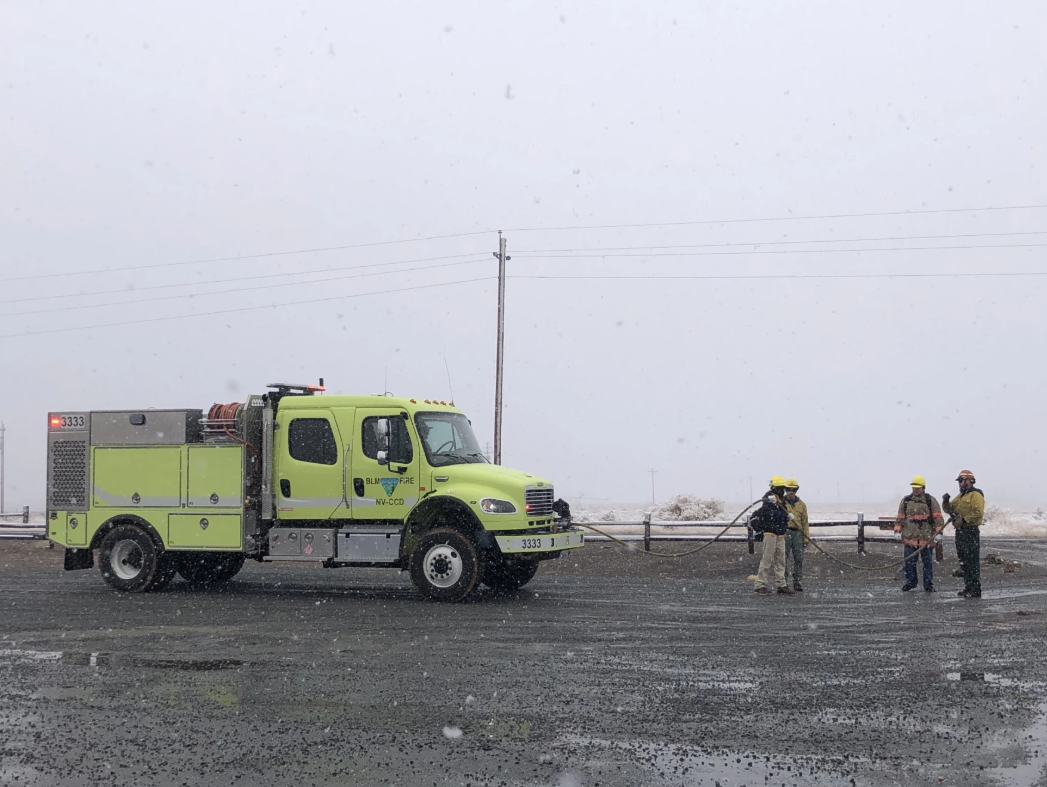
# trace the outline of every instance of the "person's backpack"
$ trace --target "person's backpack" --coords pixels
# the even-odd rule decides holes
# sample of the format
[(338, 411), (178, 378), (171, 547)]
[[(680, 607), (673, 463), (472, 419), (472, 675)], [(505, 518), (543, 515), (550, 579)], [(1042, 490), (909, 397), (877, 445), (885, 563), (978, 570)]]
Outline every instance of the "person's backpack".
[(757, 533), (764, 533), (768, 532), (779, 535), (786, 533), (788, 519), (788, 514), (779, 506), (765, 498), (763, 505), (752, 514), (749, 521), (749, 526)]

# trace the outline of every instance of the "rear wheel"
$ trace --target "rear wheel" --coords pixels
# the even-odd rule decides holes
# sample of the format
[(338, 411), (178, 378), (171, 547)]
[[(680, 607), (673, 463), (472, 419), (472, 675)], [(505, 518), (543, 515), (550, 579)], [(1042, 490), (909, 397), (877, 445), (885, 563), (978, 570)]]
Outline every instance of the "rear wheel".
[(231, 579), (242, 569), (246, 558), (242, 553), (202, 552), (184, 552), (177, 556), (177, 572), (189, 583), (199, 585), (209, 585), (222, 583)]
[(425, 533), (419, 540), (411, 554), (409, 564), (412, 581), (419, 592), (431, 599), (439, 601), (457, 602), (466, 599), (477, 585), (480, 575), (480, 560), (476, 548), (466, 536), (456, 530), (441, 528)]
[(151, 589), (155, 582), (160, 569), (160, 553), (150, 536), (142, 529), (133, 525), (118, 525), (106, 535), (101, 544), (99, 556), (100, 572), (105, 582), (118, 591), (127, 592), (145, 592)]
[(539, 564), (537, 560), (527, 560), (512, 556), (498, 556), (485, 563), (482, 582), (493, 590), (504, 593), (515, 592), (524, 586), (536, 575)]

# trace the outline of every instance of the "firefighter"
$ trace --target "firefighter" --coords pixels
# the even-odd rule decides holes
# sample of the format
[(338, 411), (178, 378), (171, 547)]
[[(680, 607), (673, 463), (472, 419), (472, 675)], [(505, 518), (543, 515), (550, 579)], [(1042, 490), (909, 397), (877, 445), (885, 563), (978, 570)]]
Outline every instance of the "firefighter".
[(809, 542), (809, 520), (807, 506), (797, 495), (799, 486), (795, 478), (788, 478), (785, 483), (786, 493), (784, 503), (790, 517), (785, 540), (785, 569), (787, 586), (791, 585), (794, 591), (803, 592), (802, 584), (804, 551)]
[(981, 598), (980, 569), (980, 527), (983, 520), (985, 500), (983, 492), (975, 487), (975, 477), (970, 470), (962, 470), (956, 479), (959, 486), (959, 496), (953, 501), (949, 493), (943, 494), (943, 506), (945, 511), (954, 517), (956, 547), (961, 569), (966, 587), (957, 595), (967, 598)]
[(920, 552), (923, 571), (923, 587), (926, 592), (934, 592), (933, 575), (933, 546), (934, 539), (944, 526), (942, 512), (937, 500), (926, 492), (926, 482), (923, 476), (916, 475), (911, 482), (912, 493), (902, 498), (899, 506), (894, 530), (901, 533), (905, 558), (904, 567), (906, 579), (901, 591), (906, 592), (915, 588), (917, 584), (917, 552)]
[(785, 494), (785, 479), (780, 476), (773, 476), (769, 484), (770, 488), (763, 498), (763, 504), (754, 514), (749, 523), (753, 529), (763, 533), (763, 551), (755, 586), (755, 594), (770, 595), (772, 582), (777, 589), (777, 594), (792, 595), (796, 592), (788, 588), (785, 575), (785, 538), (789, 520), (783, 499)]

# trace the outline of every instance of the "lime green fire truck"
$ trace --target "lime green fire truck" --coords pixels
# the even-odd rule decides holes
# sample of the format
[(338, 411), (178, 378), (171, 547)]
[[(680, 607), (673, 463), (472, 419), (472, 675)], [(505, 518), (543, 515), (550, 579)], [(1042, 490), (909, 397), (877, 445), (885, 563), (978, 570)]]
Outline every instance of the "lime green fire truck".
[(582, 530), (571, 526), (568, 506), (554, 498), (553, 484), (543, 479), (487, 462), (467, 418), (453, 403), (382, 396), (321, 396), (321, 385), (272, 384), (266, 394), (249, 396), (246, 402), (214, 406), (208, 410), (164, 410), (57, 412), (48, 415), (47, 523), (49, 539), (65, 548), (65, 569), (90, 569), (97, 557), (103, 579), (118, 591), (141, 592), (162, 588), (177, 575), (199, 585), (231, 579), (249, 558), (262, 562), (312, 562), (328, 567), (388, 567), (408, 570), (415, 587), (429, 599), (463, 601), (481, 584), (500, 591), (515, 591), (533, 578), (541, 562), (584, 545)]

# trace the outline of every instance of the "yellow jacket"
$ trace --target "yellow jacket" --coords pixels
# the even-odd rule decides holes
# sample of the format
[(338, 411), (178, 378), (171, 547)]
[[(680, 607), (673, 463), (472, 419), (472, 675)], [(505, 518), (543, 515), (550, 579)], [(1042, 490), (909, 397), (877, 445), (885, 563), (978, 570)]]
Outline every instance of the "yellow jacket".
[(954, 522), (955, 527), (968, 526), (981, 526), (983, 519), (985, 502), (983, 493), (978, 489), (973, 487), (948, 501), (943, 501), (943, 508), (946, 513), (956, 515)]
[(790, 503), (787, 497), (784, 500), (785, 506), (788, 513), (793, 514), (793, 518), (789, 520), (788, 529), (797, 529), (803, 532), (805, 545), (809, 540), (809, 525), (808, 510), (806, 505), (798, 496), (794, 502)]

